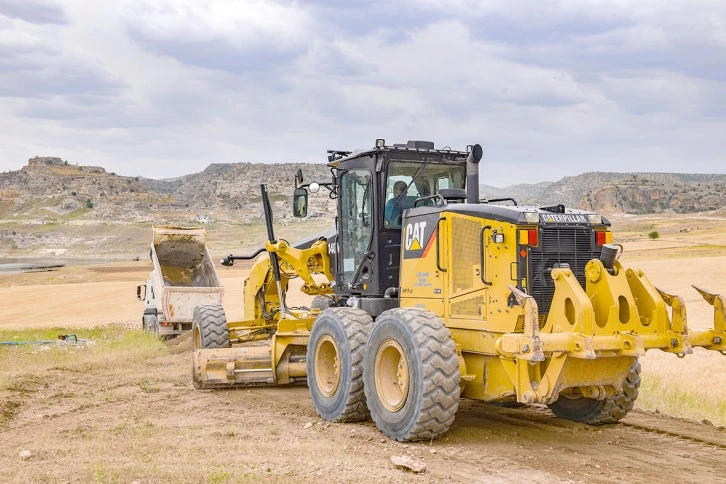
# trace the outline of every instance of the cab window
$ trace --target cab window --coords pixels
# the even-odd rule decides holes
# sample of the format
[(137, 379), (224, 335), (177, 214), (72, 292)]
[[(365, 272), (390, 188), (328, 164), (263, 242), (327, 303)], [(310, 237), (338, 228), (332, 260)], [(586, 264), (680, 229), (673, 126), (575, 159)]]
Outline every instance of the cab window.
[(387, 170), (386, 197), (384, 216), (384, 227), (393, 229), (401, 227), (402, 214), (405, 209), (412, 208), (416, 199), (436, 194), (440, 189), (453, 188), (464, 188), (466, 175), (465, 166), (461, 165), (435, 163), (395, 161), (389, 162)]
[(372, 178), (370, 172), (366, 170), (351, 170), (344, 173), (341, 179), (340, 191), (341, 217), (341, 237), (343, 265), (343, 284), (350, 284), (365, 254), (369, 249), (372, 236), (372, 211), (371, 200), (373, 195), (372, 190)]

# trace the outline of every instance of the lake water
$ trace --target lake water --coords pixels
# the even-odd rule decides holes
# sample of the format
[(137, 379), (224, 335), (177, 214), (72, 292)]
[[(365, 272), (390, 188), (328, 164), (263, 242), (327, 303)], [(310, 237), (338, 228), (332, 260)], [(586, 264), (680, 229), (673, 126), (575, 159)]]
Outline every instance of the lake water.
[(56, 265), (62, 265), (71, 266), (106, 263), (110, 261), (95, 259), (67, 259), (45, 258), (0, 258), (0, 274), (10, 274), (22, 272), (24, 270), (36, 267)]

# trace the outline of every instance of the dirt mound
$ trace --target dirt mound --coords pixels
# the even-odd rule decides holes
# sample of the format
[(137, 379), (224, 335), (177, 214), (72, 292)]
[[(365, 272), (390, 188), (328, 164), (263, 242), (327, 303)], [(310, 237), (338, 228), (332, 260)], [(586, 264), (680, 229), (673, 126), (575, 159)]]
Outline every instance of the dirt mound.
[(165, 342), (167, 349), (167, 351), (171, 354), (191, 353), (192, 347), (192, 332), (188, 331), (183, 334), (175, 338), (168, 340)]

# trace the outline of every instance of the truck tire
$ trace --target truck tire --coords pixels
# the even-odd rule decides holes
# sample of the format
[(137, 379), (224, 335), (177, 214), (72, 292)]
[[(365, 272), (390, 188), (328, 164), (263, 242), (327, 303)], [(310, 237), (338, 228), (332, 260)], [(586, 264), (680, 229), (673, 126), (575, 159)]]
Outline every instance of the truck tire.
[(632, 365), (624, 382), (620, 393), (604, 400), (596, 400), (583, 397), (574, 399), (562, 396), (552, 404), (548, 405), (550, 409), (557, 417), (593, 425), (599, 425), (617, 423), (620, 419), (624, 418), (633, 407), (638, 396), (641, 380), (640, 375), (641, 367), (637, 358)]
[(384, 312), (377, 319), (366, 345), (364, 369), (364, 387), (370, 413), (378, 428), (387, 436), (399, 441), (411, 441), (430, 440), (446, 433), (454, 420), (460, 396), (460, 381), (459, 362), (455, 344), (449, 330), (436, 315), (429, 311), (411, 308), (396, 308)]
[(310, 309), (320, 309), (321, 312), (331, 307), (333, 302), (332, 298), (328, 296), (318, 295), (313, 298), (313, 299), (310, 305)]
[(363, 362), (365, 345), (373, 323), (371, 316), (361, 309), (344, 307), (328, 308), (318, 316), (313, 325), (307, 348), (307, 381), (313, 403), (317, 413), (325, 420), (338, 422), (367, 420), (369, 416), (363, 388)]
[(221, 305), (204, 305), (196, 307), (193, 313), (192, 331), (193, 337), (192, 342), (193, 346), (193, 350), (215, 348), (226, 348), (230, 346), (228, 328), (225, 314)]

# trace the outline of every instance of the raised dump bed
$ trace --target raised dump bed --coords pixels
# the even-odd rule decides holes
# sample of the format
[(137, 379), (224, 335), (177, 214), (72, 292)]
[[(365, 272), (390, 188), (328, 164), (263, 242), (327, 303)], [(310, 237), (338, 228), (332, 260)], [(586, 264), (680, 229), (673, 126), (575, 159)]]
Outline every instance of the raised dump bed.
[(221, 305), (224, 291), (206, 244), (206, 230), (202, 227), (190, 227), (154, 226), (150, 255), (153, 265), (153, 269), (146, 284), (137, 287), (137, 297), (144, 302), (142, 325), (145, 330), (166, 337), (173, 337), (191, 328), (194, 309), (200, 305), (216, 304)]

